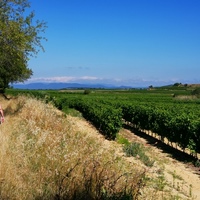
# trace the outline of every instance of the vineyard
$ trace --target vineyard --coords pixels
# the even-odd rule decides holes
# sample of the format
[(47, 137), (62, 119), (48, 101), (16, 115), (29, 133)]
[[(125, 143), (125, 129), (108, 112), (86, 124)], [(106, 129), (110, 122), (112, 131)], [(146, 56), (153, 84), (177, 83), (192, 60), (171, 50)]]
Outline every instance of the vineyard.
[[(148, 89), (128, 90), (91, 90), (90, 92), (86, 92), (83, 90), (64, 90), (60, 91), (46, 90), (7, 90), (6, 94), (18, 95), (23, 93), (24, 94), (30, 95), (54, 104), (59, 109), (65, 112), (70, 108), (75, 109), (81, 112), (84, 118), (91, 122), (106, 138), (111, 140), (115, 139), (117, 134), (124, 124), (128, 124), (138, 130), (151, 134), (155, 134), (159, 136), (161, 141), (167, 140), (169, 144), (175, 144), (184, 151), (187, 149), (197, 158), (197, 154), (200, 153), (200, 100), (197, 98), (193, 98), (190, 90), (184, 89), (171, 89), (162, 88), (164, 89), (146, 90)], [(178, 97), (189, 97), (187, 98), (176, 98)]]

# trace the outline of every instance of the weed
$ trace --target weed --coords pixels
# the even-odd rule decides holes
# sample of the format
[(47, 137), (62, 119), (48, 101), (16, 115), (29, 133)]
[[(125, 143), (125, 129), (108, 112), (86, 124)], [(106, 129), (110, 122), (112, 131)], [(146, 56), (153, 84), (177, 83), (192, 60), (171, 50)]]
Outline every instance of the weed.
[(194, 163), (195, 168), (196, 167), (200, 167), (200, 160), (198, 158)]
[(154, 163), (155, 162), (151, 160), (145, 153), (145, 149), (143, 145), (139, 143), (133, 142), (135, 143), (128, 143), (128, 144), (123, 147), (125, 148), (123, 148), (127, 156), (133, 156), (140, 159), (146, 166), (152, 167)]
[(131, 143), (128, 141), (129, 140), (125, 138), (119, 134), (117, 134), (116, 140), (119, 144), (128, 145)]
[(78, 111), (72, 108), (64, 107), (62, 110), (63, 112), (67, 114), (75, 117), (79, 117), (82, 118), (83, 117), (81, 112)]
[(163, 191), (166, 185), (167, 185), (164, 175), (159, 175), (158, 177), (156, 186), (159, 191)]
[(190, 183), (189, 188), (189, 196), (192, 197), (192, 185)]

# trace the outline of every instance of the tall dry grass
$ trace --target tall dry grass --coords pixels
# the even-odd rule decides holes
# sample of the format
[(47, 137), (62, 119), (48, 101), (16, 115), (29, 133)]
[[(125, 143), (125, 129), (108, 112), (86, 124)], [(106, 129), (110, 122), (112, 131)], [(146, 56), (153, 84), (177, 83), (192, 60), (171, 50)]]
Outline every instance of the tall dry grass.
[[(138, 168), (138, 166), (128, 162), (116, 153), (115, 149), (109, 148), (105, 148), (105, 143), (101, 140), (89, 136), (93, 134), (77, 128), (74, 124), (76, 118), (69, 118), (60, 113), (52, 106), (31, 98), (21, 97), (9, 101), (4, 107), (6, 118), (5, 123), (0, 126), (0, 135), (1, 140), (0, 145), (0, 199), (18, 199), (22, 200), (43, 199), (88, 199), (138, 199), (145, 184), (145, 171)], [(77, 120), (76, 125), (80, 123)]]

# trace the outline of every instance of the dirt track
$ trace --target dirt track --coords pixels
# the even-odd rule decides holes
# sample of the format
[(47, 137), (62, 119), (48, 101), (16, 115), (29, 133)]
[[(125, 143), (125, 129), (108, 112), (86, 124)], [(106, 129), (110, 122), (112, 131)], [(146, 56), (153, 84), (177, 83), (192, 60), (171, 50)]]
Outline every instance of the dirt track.
[(153, 173), (160, 168), (162, 168), (164, 172), (164, 175), (168, 185), (170, 186), (171, 191), (175, 194), (181, 195), (184, 199), (186, 198), (200, 200), (200, 168), (195, 168), (190, 161), (191, 157), (186, 154), (167, 145), (150, 136), (143, 133), (136, 133), (127, 129), (122, 130), (122, 134), (131, 141), (137, 142), (141, 143), (149, 149), (149, 156), (156, 160), (155, 166), (152, 169), (152, 173)]

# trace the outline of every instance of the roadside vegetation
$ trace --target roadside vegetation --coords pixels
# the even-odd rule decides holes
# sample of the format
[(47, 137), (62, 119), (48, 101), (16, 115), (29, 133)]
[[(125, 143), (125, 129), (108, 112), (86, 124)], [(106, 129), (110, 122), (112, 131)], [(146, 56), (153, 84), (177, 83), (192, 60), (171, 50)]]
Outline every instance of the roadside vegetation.
[(146, 173), (144, 169), (132, 163), (129, 163), (115, 152), (114, 148), (105, 147), (104, 140), (96, 140), (95, 136), (89, 137), (87, 131), (83, 130), (81, 131), (77, 129), (76, 118), (71, 119), (61, 113), (50, 105), (32, 98), (18, 97), (19, 98), (10, 100), (5, 110), (6, 122), (0, 128), (1, 137), (0, 150), (0, 199), (59, 199), (138, 199), (145, 185)]
[(117, 135), (117, 142), (121, 144), (123, 144), (123, 150), (128, 157), (132, 156), (136, 158), (137, 158), (143, 162), (146, 166), (151, 167), (153, 166), (154, 161), (150, 159), (148, 155), (146, 155), (146, 153), (147, 149), (141, 144), (137, 142), (129, 142), (128, 139), (125, 138), (120, 135)]

